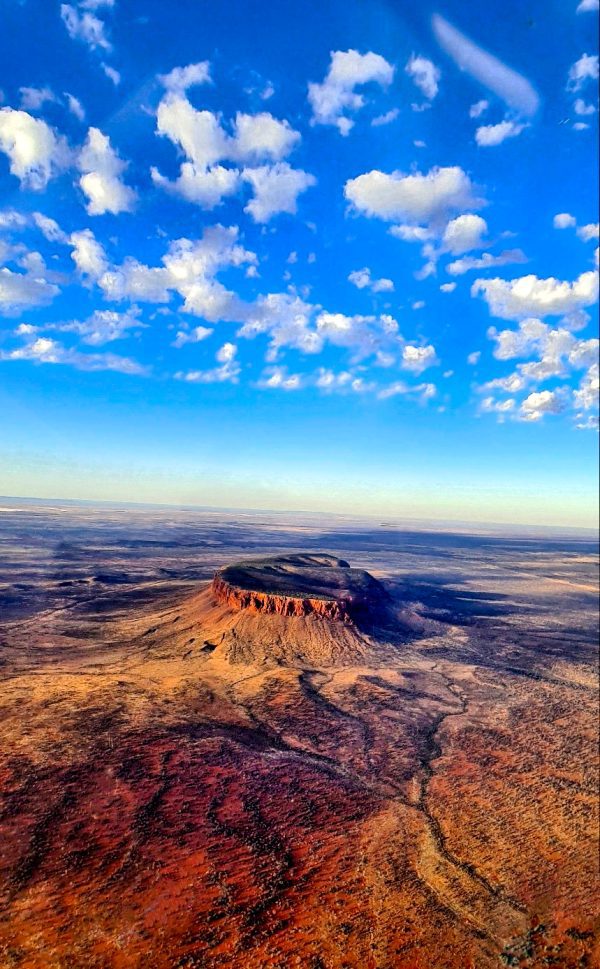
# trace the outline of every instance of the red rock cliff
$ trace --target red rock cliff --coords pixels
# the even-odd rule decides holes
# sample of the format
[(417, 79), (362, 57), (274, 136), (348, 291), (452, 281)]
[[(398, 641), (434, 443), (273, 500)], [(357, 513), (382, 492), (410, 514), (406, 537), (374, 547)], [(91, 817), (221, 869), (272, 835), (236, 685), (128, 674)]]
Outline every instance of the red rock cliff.
[(301, 616), (318, 615), (331, 620), (350, 622), (351, 599), (330, 599), (304, 598), (246, 590), (230, 584), (217, 574), (212, 582), (212, 590), (218, 601), (238, 610), (247, 610), (254, 613), (277, 614), (285, 616)]

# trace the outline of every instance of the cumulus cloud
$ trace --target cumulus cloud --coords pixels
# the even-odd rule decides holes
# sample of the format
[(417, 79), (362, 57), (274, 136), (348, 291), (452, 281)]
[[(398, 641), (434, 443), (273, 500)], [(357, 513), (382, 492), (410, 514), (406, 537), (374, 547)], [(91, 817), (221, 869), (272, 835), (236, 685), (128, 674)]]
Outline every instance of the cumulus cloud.
[(469, 271), (479, 269), (484, 269), (509, 264), (521, 264), (527, 262), (527, 258), (523, 252), (518, 249), (505, 250), (497, 255), (493, 255), (489, 253), (485, 253), (480, 257), (463, 257), (450, 263), (446, 267), (446, 271), (451, 275), (461, 275)]
[(137, 197), (136, 192), (121, 180), (122, 171), (127, 167), (111, 146), (109, 138), (96, 128), (90, 127), (87, 139), (78, 156), (77, 165), (83, 174), (79, 181), (81, 188), (89, 200), (86, 208), (89, 215), (100, 215), (108, 212), (115, 214), (125, 211), (131, 211)]
[(442, 238), (442, 242), (445, 250), (454, 255), (458, 255), (471, 250), (483, 248), (487, 244), (483, 239), (488, 229), (486, 221), (480, 216), (469, 213), (458, 216), (449, 222), (445, 228)]
[(238, 244), (238, 231), (236, 227), (226, 228), (220, 225), (206, 227), (200, 240), (183, 238), (171, 242), (162, 260), (163, 266), (151, 267), (130, 258), (100, 274), (99, 283), (107, 298), (115, 300), (127, 299), (152, 302), (168, 302), (174, 291), (183, 298), (183, 310), (212, 322), (227, 318), (238, 320), (241, 312), (237, 298), (216, 279), (217, 273), (229, 267), (239, 267), (256, 262), (256, 256)]
[(39, 306), (48, 305), (59, 292), (59, 288), (47, 279), (35, 262), (26, 273), (18, 273), (4, 267), (0, 269), (0, 314), (8, 316), (16, 315), (24, 310)]
[(564, 396), (557, 390), (553, 391), (547, 390), (531, 393), (522, 403), (520, 409), (520, 415), (523, 420), (534, 422), (541, 420), (545, 414), (559, 414), (564, 408)]
[(417, 346), (408, 344), (403, 347), (401, 363), (402, 368), (410, 371), (418, 375), (430, 367), (435, 366), (438, 362), (435, 349), (432, 345), (422, 346)]
[(575, 217), (568, 213), (559, 213), (554, 216), (553, 223), (554, 228), (563, 229), (577, 226)]
[(359, 289), (369, 288), (373, 293), (394, 291), (394, 285), (392, 280), (385, 278), (373, 279), (369, 268), (366, 267), (360, 270), (354, 270), (349, 274), (348, 279), (351, 283)]
[(453, 292), (456, 288), (457, 284), (454, 282), (445, 283), (440, 285), (440, 291), (446, 293)]
[(510, 120), (505, 120), (497, 124), (478, 127), (475, 134), (475, 139), (478, 146), (483, 147), (497, 146), (507, 139), (518, 136), (524, 129), (527, 125)]
[(177, 373), (175, 378), (192, 383), (237, 383), (241, 369), (236, 359), (238, 350), (237, 345), (227, 341), (217, 352), (215, 356), (218, 366), (205, 370), (199, 370)]
[(535, 114), (539, 106), (539, 98), (534, 88), (528, 80), (479, 46), (442, 17), (434, 13), (432, 20), (433, 31), (441, 46), (455, 62), (461, 71), (465, 71), (503, 100), (509, 107), (523, 115), (530, 117)]
[(402, 395), (413, 395), (417, 396), (420, 402), (424, 403), (437, 395), (437, 387), (431, 383), (424, 383), (416, 385), (409, 385), (402, 381), (395, 381), (395, 382), (381, 389), (377, 395), (378, 399), (387, 399)]
[(69, 152), (64, 138), (56, 134), (45, 121), (33, 117), (26, 112), (6, 107), (0, 110), (0, 150), (8, 156), (10, 165), (10, 172), (20, 179), (22, 187), (38, 191), (44, 189), (51, 178), (69, 164)]
[(48, 241), (62, 243), (68, 243), (68, 238), (66, 234), (55, 220), (39, 212), (35, 212), (31, 214), (34, 223)]
[(278, 389), (286, 391), (293, 391), (301, 389), (305, 383), (304, 378), (299, 374), (289, 374), (286, 367), (273, 367), (267, 369), (258, 381), (257, 386), (263, 389)]
[(347, 181), (344, 188), (345, 197), (356, 210), (368, 216), (401, 223), (432, 223), (445, 221), (451, 213), (469, 208), (478, 208), (483, 203), (476, 197), (474, 187), (468, 175), (458, 166), (431, 169), (427, 174), (415, 173), (408, 175), (398, 172), (388, 174), (374, 170)]
[(587, 411), (598, 407), (599, 396), (600, 392), (600, 380), (599, 365), (595, 361), (584, 375), (578, 388), (574, 393), (574, 403), (576, 408), (580, 411)]
[(240, 185), (240, 173), (235, 169), (229, 169), (219, 165), (215, 165), (209, 168), (198, 168), (191, 162), (184, 162), (180, 167), (180, 175), (174, 182), (165, 177), (153, 166), (151, 170), (151, 178), (155, 185), (180, 196), (191, 202), (199, 205), (205, 209), (210, 210), (221, 204), (225, 198), (235, 193)]
[(422, 92), (425, 97), (430, 100), (434, 99), (438, 92), (438, 85), (441, 75), (440, 71), (433, 62), (425, 57), (413, 54), (406, 65), (405, 71), (412, 79), (415, 84)]
[(486, 99), (482, 99), (470, 106), (469, 112), (469, 117), (474, 119), (478, 118), (487, 111), (489, 107), (489, 103)]
[(515, 398), (510, 398), (500, 401), (499, 401), (492, 396), (489, 396), (482, 399), (480, 408), (483, 412), (492, 413), (496, 413), (500, 415), (506, 415), (506, 413), (514, 411), (516, 404)]
[[(216, 207), (227, 197), (235, 193), (244, 181), (252, 185), (256, 195), (246, 208), (257, 222), (265, 222), (280, 212), (295, 213), (298, 195), (316, 182), (314, 177), (301, 170), (294, 170), (283, 160), (300, 141), (300, 136), (286, 120), (280, 121), (267, 112), (251, 115), (237, 113), (233, 125), (233, 134), (229, 135), (222, 126), (220, 118), (211, 112), (196, 110), (182, 94), (170, 91), (159, 105), (157, 113), (157, 132), (168, 138), (183, 151), (188, 159), (181, 164), (179, 178), (172, 182), (153, 167), (150, 172), (154, 183), (208, 209)], [(226, 167), (223, 162), (252, 166), (246, 168)], [(269, 165), (253, 166), (260, 161), (269, 162)]]
[(294, 169), (286, 162), (280, 162), (271, 166), (261, 166), (257, 168), (245, 168), (242, 172), (242, 179), (250, 183), (253, 189), (254, 196), (245, 207), (244, 211), (248, 212), (257, 223), (267, 223), (274, 215), (282, 213), (296, 214), (298, 196), (316, 183), (314, 176), (300, 169)]
[(571, 67), (568, 74), (567, 89), (573, 92), (577, 92), (583, 88), (589, 81), (594, 81), (598, 80), (599, 74), (599, 60), (598, 55), (588, 55), (584, 53)]
[(361, 54), (355, 50), (331, 52), (331, 59), (328, 72), (322, 84), (310, 83), (308, 87), (308, 99), (312, 109), (312, 124), (335, 125), (342, 135), (347, 135), (355, 123), (346, 113), (359, 111), (366, 104), (364, 96), (356, 93), (355, 88), (370, 82), (385, 87), (391, 83), (394, 75), (394, 67), (385, 60), (382, 56), (372, 52)]
[(581, 0), (576, 9), (577, 14), (589, 12), (596, 12), (600, 9), (599, 0)]
[(77, 334), (83, 343), (94, 346), (99, 346), (122, 338), (129, 335), (128, 331), (139, 328), (143, 326), (139, 318), (139, 309), (134, 306), (125, 313), (121, 313), (111, 310), (95, 310), (86, 320), (76, 320), (64, 323), (55, 324), (45, 329), (54, 329), (60, 332), (69, 332)]
[(60, 11), (63, 22), (71, 38), (86, 43), (92, 50), (99, 49), (110, 51), (112, 48), (105, 34), (105, 24), (88, 9), (82, 13), (75, 7), (69, 4), (61, 4)]
[(71, 233), (69, 241), (73, 249), (71, 256), (78, 271), (84, 276), (94, 280), (99, 279), (108, 267), (108, 260), (103, 247), (96, 239), (90, 228)]
[(273, 117), (270, 113), (263, 112), (255, 115), (237, 113), (234, 125), (234, 136), (231, 142), (230, 157), (234, 160), (244, 163), (249, 163), (266, 159), (276, 162), (288, 156), (301, 140), (300, 134), (292, 128), (286, 120), (281, 121)]
[(177, 333), (175, 341), (173, 341), (172, 346), (176, 348), (180, 348), (186, 344), (200, 342), (214, 333), (214, 330), (210, 328), (202, 326), (198, 326), (189, 331), (180, 330)]
[(552, 278), (541, 279), (532, 274), (509, 281), (498, 278), (475, 280), (470, 291), (473, 296), (482, 295), (488, 304), (491, 314), (502, 319), (517, 320), (532, 316), (565, 315), (595, 303), (598, 298), (598, 273), (594, 271), (583, 272), (573, 283)]
[(592, 104), (586, 103), (582, 98), (577, 98), (573, 104), (574, 112), (579, 116), (588, 116), (596, 113), (596, 107)]
[(39, 110), (46, 103), (57, 102), (56, 94), (48, 87), (46, 86), (42, 88), (28, 87), (20, 87), (19, 92), (21, 96), (20, 108), (26, 111)]
[(164, 86), (167, 90), (182, 93), (191, 87), (211, 82), (210, 65), (209, 61), (204, 61), (190, 64), (184, 67), (176, 67), (172, 71), (165, 75), (159, 75), (158, 79)]
[(58, 342), (48, 337), (38, 337), (18, 348), (11, 351), (0, 351), (0, 360), (9, 361), (27, 360), (40, 364), (58, 364), (69, 365), (81, 370), (92, 371), (99, 371), (108, 370), (133, 375), (144, 375), (148, 373), (148, 368), (129, 358), (109, 353), (97, 354), (85, 354), (74, 348), (67, 348)]
[(599, 223), (590, 223), (577, 228), (577, 235), (583, 242), (598, 240), (599, 236)]

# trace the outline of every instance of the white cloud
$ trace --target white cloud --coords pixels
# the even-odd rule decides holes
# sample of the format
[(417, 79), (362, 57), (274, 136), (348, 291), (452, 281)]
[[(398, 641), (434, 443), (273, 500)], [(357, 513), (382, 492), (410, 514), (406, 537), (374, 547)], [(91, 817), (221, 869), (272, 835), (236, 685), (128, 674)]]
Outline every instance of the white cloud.
[(177, 332), (175, 341), (173, 341), (172, 346), (176, 348), (180, 348), (187, 343), (199, 342), (209, 337), (214, 333), (213, 329), (202, 326), (197, 326), (189, 332), (181, 330)]
[(498, 278), (486, 279), (478, 279), (472, 284), (471, 292), (473, 296), (482, 295), (488, 304), (491, 314), (502, 319), (515, 320), (523, 319), (529, 316), (564, 315), (595, 303), (598, 298), (598, 272), (589, 271), (583, 273), (572, 283), (553, 278), (541, 279), (532, 274), (509, 281)]
[(418, 56), (413, 54), (409, 60), (405, 68), (405, 72), (411, 77), (417, 87), (421, 90), (425, 97), (431, 100), (435, 98), (438, 92), (438, 85), (441, 75), (440, 70), (428, 59), (422, 56)]
[(106, 77), (112, 82), (114, 86), (118, 86), (121, 81), (121, 76), (119, 72), (113, 67), (103, 62), (101, 63), (101, 67)]
[(433, 231), (422, 226), (416, 226), (403, 224), (393, 226), (388, 230), (390, 235), (407, 242), (425, 242), (434, 238)]
[(380, 390), (377, 395), (378, 399), (387, 399), (401, 395), (417, 395), (421, 403), (425, 403), (426, 401), (435, 397), (437, 393), (437, 389), (433, 383), (425, 383), (412, 386), (407, 384), (403, 381), (397, 381)]
[(202, 170), (228, 156), (228, 139), (220, 124), (219, 119), (210, 111), (197, 111), (184, 96), (170, 94), (161, 100), (157, 112), (157, 133), (167, 137), (182, 150), (193, 164)]
[(509, 398), (502, 401), (498, 401), (493, 396), (488, 396), (481, 401), (481, 411), (489, 413), (497, 413), (501, 415), (514, 411), (516, 404), (515, 398)]
[(467, 363), (470, 365), (475, 365), (479, 362), (481, 355), (481, 351), (475, 351), (468, 354), (467, 359)]
[(87, 211), (89, 215), (100, 215), (108, 212), (115, 214), (125, 211), (131, 211), (137, 196), (134, 190), (121, 181), (121, 174), (127, 166), (119, 157), (110, 144), (109, 138), (96, 128), (90, 127), (87, 139), (78, 156), (77, 167), (84, 173), (79, 181), (80, 187), (88, 198)]
[(489, 106), (489, 101), (482, 99), (470, 106), (469, 112), (469, 117), (474, 119), (478, 118), (488, 110)]
[(414, 373), (419, 374), (430, 367), (436, 365), (438, 362), (435, 349), (432, 345), (422, 346), (417, 346), (406, 344), (403, 349), (401, 365), (403, 369), (409, 370)]
[(392, 292), (394, 289), (393, 281), (387, 278), (373, 279), (369, 268), (366, 267), (360, 270), (354, 270), (349, 274), (348, 279), (351, 283), (359, 289), (369, 288), (373, 293), (386, 292)]
[(42, 233), (47, 240), (52, 242), (67, 243), (68, 237), (55, 220), (39, 212), (34, 212), (32, 215), (33, 222)]
[(584, 375), (578, 388), (574, 393), (574, 403), (577, 409), (581, 411), (587, 411), (598, 407), (598, 400), (600, 392), (600, 376), (598, 363), (593, 363)]
[(288, 156), (301, 140), (300, 134), (292, 128), (286, 120), (282, 121), (275, 118), (269, 113), (264, 112), (256, 115), (237, 113), (234, 128), (235, 132), (230, 157), (244, 163), (250, 163), (266, 159), (273, 161), (279, 161)]
[(483, 248), (487, 244), (482, 237), (488, 232), (487, 222), (480, 216), (469, 213), (458, 216), (449, 222), (446, 227), (442, 238), (443, 248), (455, 256), (471, 250)]
[(39, 110), (46, 103), (56, 102), (57, 98), (53, 91), (47, 87), (40, 88), (30, 87), (20, 87), (19, 92), (21, 96), (20, 108), (26, 111)]
[(371, 122), (371, 126), (376, 127), (387, 125), (397, 119), (400, 113), (399, 108), (393, 108), (383, 114), (376, 116)]
[(194, 241), (184, 238), (171, 242), (162, 260), (163, 267), (150, 267), (128, 258), (119, 266), (111, 268), (102, 274), (99, 283), (107, 298), (117, 300), (128, 299), (153, 302), (168, 302), (172, 291), (176, 292), (184, 299), (183, 310), (213, 322), (229, 317), (233, 322), (240, 319), (242, 303), (214, 277), (221, 271), (229, 267), (239, 267), (256, 262), (256, 256), (237, 243), (238, 231), (235, 227), (225, 228), (219, 224), (205, 228), (202, 239)]
[(449, 274), (454, 276), (463, 274), (474, 269), (484, 269), (509, 264), (522, 264), (527, 262), (527, 258), (520, 248), (511, 250), (505, 250), (496, 256), (489, 253), (483, 253), (481, 257), (463, 257), (450, 263), (446, 266), (446, 270)]
[(541, 420), (545, 414), (559, 414), (564, 408), (564, 398), (558, 390), (555, 391), (545, 390), (538, 392), (532, 392), (522, 403), (520, 409), (520, 414), (522, 419), (527, 421), (534, 422)]
[(67, 92), (64, 93), (67, 100), (67, 105), (68, 109), (79, 121), (83, 122), (85, 119), (85, 111), (79, 99)]
[(69, 159), (69, 154), (65, 139), (57, 135), (43, 120), (34, 118), (26, 112), (7, 107), (0, 109), (0, 150), (9, 156), (10, 164), (10, 173), (19, 178), (22, 187), (37, 190), (43, 190), (52, 176), (67, 166)]
[(183, 94), (190, 87), (203, 84), (211, 83), (210, 64), (207, 60), (190, 64), (184, 67), (176, 67), (169, 74), (157, 76), (159, 80), (168, 90)]
[(180, 174), (176, 181), (171, 181), (163, 176), (153, 165), (151, 169), (151, 177), (154, 184), (204, 208), (210, 210), (221, 204), (225, 198), (235, 193), (240, 185), (240, 175), (237, 169), (229, 169), (219, 165), (215, 165), (209, 168), (199, 168), (192, 162), (183, 162), (180, 168)]
[[(208, 209), (212, 209), (237, 190), (244, 180), (254, 187), (255, 196), (246, 209), (257, 222), (265, 222), (279, 212), (295, 213), (298, 194), (315, 183), (314, 177), (300, 170), (295, 170), (281, 160), (293, 150), (300, 140), (300, 135), (285, 121), (280, 121), (265, 111), (256, 115), (237, 114), (233, 125), (234, 135), (228, 135), (221, 124), (220, 118), (209, 111), (197, 111), (183, 95), (171, 92), (160, 102), (157, 113), (157, 131), (182, 149), (188, 159), (181, 164), (179, 178), (172, 183), (153, 167), (150, 172), (154, 183)], [(226, 167), (219, 162), (254, 163), (262, 160), (276, 164), (244, 168)]]
[(304, 381), (302, 376), (298, 374), (289, 374), (285, 367), (272, 367), (267, 370), (259, 380), (257, 385), (263, 389), (280, 389), (286, 391), (293, 391), (301, 389), (304, 385)]
[(92, 371), (101, 371), (108, 370), (131, 375), (144, 375), (148, 373), (148, 368), (129, 358), (109, 353), (97, 354), (84, 354), (73, 348), (66, 348), (55, 340), (45, 337), (37, 337), (36, 339), (15, 350), (0, 352), (0, 360), (9, 361), (28, 360), (40, 364), (60, 364), (69, 365), (81, 370)]
[(440, 291), (445, 293), (449, 293), (455, 290), (457, 285), (456, 282), (445, 283), (440, 285)]
[(190, 371), (186, 373), (182, 372), (175, 374), (176, 379), (194, 383), (237, 383), (241, 369), (237, 361), (237, 346), (227, 341), (217, 352), (215, 356), (219, 366), (206, 370)]
[(598, 223), (591, 223), (577, 228), (577, 235), (583, 242), (598, 240), (600, 232), (599, 231), (600, 228)]
[(539, 98), (534, 88), (528, 80), (476, 44), (439, 15), (433, 14), (432, 23), (435, 36), (442, 47), (455, 62), (461, 71), (465, 71), (503, 100), (511, 108), (528, 117), (535, 114), (539, 105)]
[(105, 23), (88, 11), (81, 13), (73, 6), (69, 4), (61, 4), (60, 10), (61, 16), (69, 35), (72, 39), (84, 42), (93, 50), (99, 48), (107, 51), (111, 51), (111, 46), (105, 34)]
[(97, 241), (90, 228), (71, 233), (69, 242), (74, 247), (71, 257), (80, 273), (93, 279), (99, 279), (108, 267), (108, 261), (103, 246)]
[(588, 116), (596, 113), (596, 107), (592, 104), (586, 103), (582, 98), (577, 98), (574, 103), (573, 107), (575, 112), (579, 116)]
[(52, 325), (48, 328), (63, 332), (69, 332), (76, 333), (86, 345), (99, 346), (120, 339), (128, 335), (129, 330), (144, 326), (139, 319), (139, 309), (134, 306), (124, 314), (111, 310), (96, 310), (85, 320)]
[(282, 213), (295, 214), (297, 210), (297, 202), (298, 196), (316, 183), (315, 177), (299, 169), (292, 169), (287, 162), (280, 162), (274, 165), (243, 169), (241, 177), (252, 185), (254, 196), (243, 209), (250, 214), (256, 223), (264, 223), (270, 220), (274, 215)]
[(569, 69), (567, 88), (569, 91), (576, 92), (580, 90), (586, 85), (588, 81), (594, 81), (598, 80), (599, 74), (599, 60), (598, 55), (588, 55), (584, 53)]
[(475, 134), (475, 139), (478, 146), (483, 147), (497, 146), (507, 139), (518, 136), (524, 129), (527, 125), (508, 120), (505, 120), (497, 124), (478, 127)]
[(577, 226), (575, 217), (568, 213), (560, 213), (554, 216), (553, 223), (554, 228), (563, 229)]
[(356, 112), (364, 106), (365, 100), (363, 96), (355, 92), (355, 88), (372, 81), (385, 88), (392, 81), (394, 74), (394, 67), (381, 56), (372, 52), (363, 55), (354, 50), (331, 52), (331, 60), (328, 72), (322, 84), (310, 83), (308, 87), (308, 98), (313, 114), (312, 123), (336, 126), (342, 135), (347, 135), (355, 122), (347, 116), (345, 112)]
[(576, 9), (577, 14), (588, 12), (596, 12), (600, 9), (599, 0), (581, 0)]
[(58, 293), (60, 289), (53, 283), (48, 281), (43, 274), (36, 270), (35, 265), (33, 269), (24, 273), (16, 273), (5, 267), (0, 269), (0, 314), (9, 316), (17, 314), (26, 309), (49, 304)]
[(389, 174), (374, 170), (347, 181), (344, 188), (344, 195), (356, 210), (371, 217), (376, 217), (389, 221), (426, 223), (444, 220), (453, 212), (468, 208), (477, 208), (482, 202), (474, 196), (474, 187), (469, 177), (459, 166), (440, 168), (433, 168), (426, 174), (416, 173), (408, 175), (397, 172)]

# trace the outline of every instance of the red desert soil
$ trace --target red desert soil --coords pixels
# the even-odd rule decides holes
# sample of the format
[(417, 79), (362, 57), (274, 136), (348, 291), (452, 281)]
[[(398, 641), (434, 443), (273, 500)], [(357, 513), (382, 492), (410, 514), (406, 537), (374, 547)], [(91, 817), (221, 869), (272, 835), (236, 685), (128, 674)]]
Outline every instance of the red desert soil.
[(303, 555), (239, 563), (196, 592), (166, 596), (133, 608), (58, 608), (4, 625), (3, 651), (0, 872), (2, 879), (0, 966), (26, 969), (288, 969), (484, 969), (503, 966), (577, 968), (599, 966), (595, 698), (593, 673), (564, 659), (542, 673), (524, 666), (510, 626), (481, 640), (468, 627), (439, 622), (415, 602), (402, 601), (369, 575), (332, 556)]

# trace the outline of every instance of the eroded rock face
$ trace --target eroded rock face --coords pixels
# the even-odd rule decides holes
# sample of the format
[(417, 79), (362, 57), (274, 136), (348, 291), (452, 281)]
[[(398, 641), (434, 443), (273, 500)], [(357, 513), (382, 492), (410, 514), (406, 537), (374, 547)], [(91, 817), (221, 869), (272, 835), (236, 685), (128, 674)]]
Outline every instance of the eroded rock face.
[(382, 587), (368, 572), (351, 568), (346, 561), (324, 554), (312, 555), (300, 554), (252, 560), (229, 566), (216, 573), (212, 587), (216, 599), (232, 608), (257, 613), (307, 617), (313, 614), (333, 621), (350, 622), (357, 611), (368, 609), (370, 604), (381, 601), (386, 595)]
[(217, 575), (213, 581), (212, 587), (217, 600), (235, 609), (246, 610), (254, 613), (275, 614), (286, 616), (308, 616), (312, 614), (336, 621), (351, 621), (351, 602), (343, 599), (337, 599), (302, 598), (241, 589), (227, 582)]

